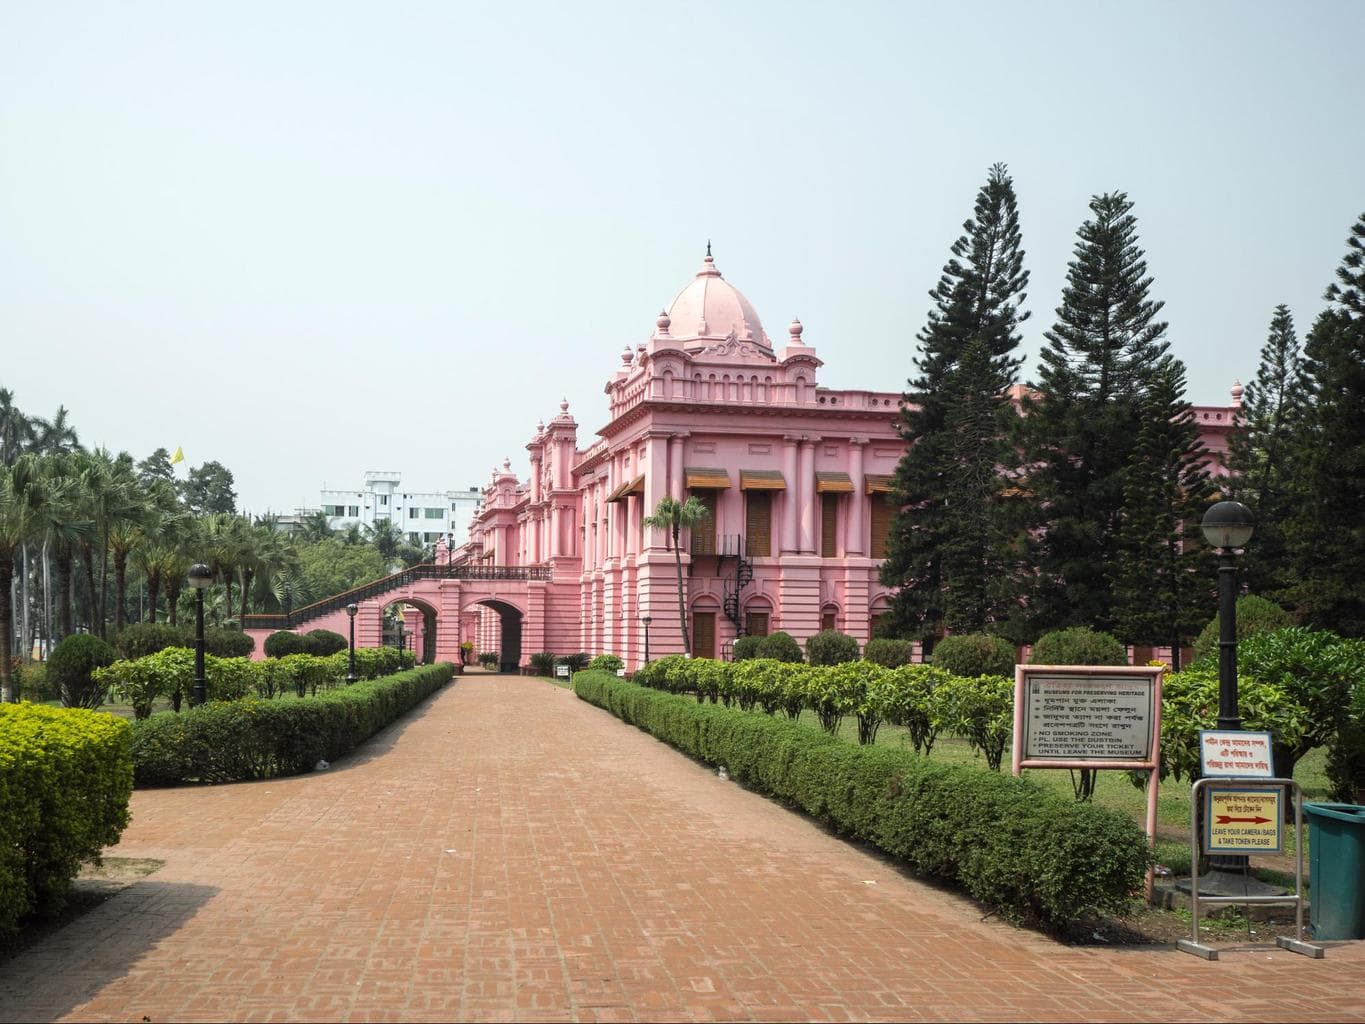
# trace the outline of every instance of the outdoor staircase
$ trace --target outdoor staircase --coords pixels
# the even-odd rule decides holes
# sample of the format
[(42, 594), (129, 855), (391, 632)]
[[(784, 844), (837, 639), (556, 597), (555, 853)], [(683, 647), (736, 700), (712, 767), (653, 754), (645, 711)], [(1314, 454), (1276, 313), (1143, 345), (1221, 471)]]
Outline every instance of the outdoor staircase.
[(754, 574), (752, 562), (744, 556), (744, 539), (742, 535), (728, 535), (720, 539), (717, 552), (717, 576), (727, 573), (727, 561), (734, 559), (733, 575), (726, 581), (721, 610), (734, 626), (736, 639), (746, 635), (741, 612), (741, 592), (752, 582)]

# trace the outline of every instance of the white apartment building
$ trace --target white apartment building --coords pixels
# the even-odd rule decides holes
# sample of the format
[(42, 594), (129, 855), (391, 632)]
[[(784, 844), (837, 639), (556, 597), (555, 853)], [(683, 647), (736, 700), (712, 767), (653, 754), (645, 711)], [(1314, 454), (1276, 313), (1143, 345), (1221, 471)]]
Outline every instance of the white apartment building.
[(344, 530), (353, 525), (371, 526), (378, 521), (389, 520), (398, 526), (408, 542), (419, 545), (432, 545), (444, 535), (453, 548), (467, 541), (469, 524), (484, 500), (479, 487), (435, 492), (405, 492), (401, 490), (401, 474), (395, 471), (367, 471), (361, 491), (325, 489), (320, 492), (321, 508), (333, 530)]

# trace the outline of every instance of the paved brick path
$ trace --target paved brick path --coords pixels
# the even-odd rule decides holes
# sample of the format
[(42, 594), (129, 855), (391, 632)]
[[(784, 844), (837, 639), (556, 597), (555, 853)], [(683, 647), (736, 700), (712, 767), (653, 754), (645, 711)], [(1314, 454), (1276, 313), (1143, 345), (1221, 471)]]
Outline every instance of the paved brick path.
[(252, 784), (135, 793), (132, 823), (116, 855), (163, 858), (167, 866), (0, 969), (0, 1019), (235, 1020), (533, 1019), (537, 1020), (886, 1019), (1365, 1020), (1365, 943), (1339, 944), (1320, 962), (1277, 951), (1238, 952), (1213, 965), (1183, 954), (1065, 947), (989, 919), (967, 902), (901, 876), (897, 871), (542, 681), (467, 675), (420, 711), (326, 773)]

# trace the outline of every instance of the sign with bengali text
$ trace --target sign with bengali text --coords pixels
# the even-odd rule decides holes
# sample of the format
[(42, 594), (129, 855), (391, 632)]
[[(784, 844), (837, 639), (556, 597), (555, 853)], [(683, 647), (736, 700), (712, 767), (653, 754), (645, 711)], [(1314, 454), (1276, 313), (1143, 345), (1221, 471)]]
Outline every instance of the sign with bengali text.
[(1283, 791), (1280, 787), (1212, 786), (1206, 788), (1204, 850), (1210, 854), (1259, 854), (1278, 853), (1282, 851)]
[(1151, 762), (1154, 753), (1157, 674), (1109, 674), (1101, 667), (1094, 667), (1087, 674), (1061, 673), (1042, 667), (1036, 672), (1025, 669), (1022, 682), (1023, 712), (1023, 761), (1028, 762), (1046, 761)]
[(1273, 744), (1270, 732), (1252, 732), (1225, 730), (1200, 730), (1201, 777), (1273, 778)]

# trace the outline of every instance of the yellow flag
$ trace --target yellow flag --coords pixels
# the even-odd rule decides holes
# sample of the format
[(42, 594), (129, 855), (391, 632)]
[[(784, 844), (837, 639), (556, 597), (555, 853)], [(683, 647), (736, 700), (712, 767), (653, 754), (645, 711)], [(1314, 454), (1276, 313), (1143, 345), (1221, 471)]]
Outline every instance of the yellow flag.
[(170, 460), (171, 465), (174, 465), (184, 460), (183, 448), (178, 446)]

